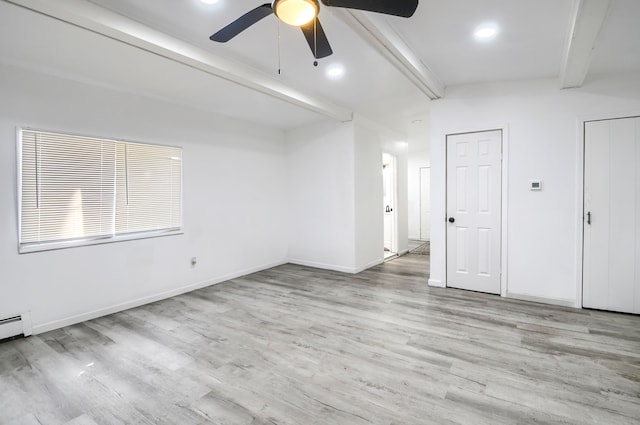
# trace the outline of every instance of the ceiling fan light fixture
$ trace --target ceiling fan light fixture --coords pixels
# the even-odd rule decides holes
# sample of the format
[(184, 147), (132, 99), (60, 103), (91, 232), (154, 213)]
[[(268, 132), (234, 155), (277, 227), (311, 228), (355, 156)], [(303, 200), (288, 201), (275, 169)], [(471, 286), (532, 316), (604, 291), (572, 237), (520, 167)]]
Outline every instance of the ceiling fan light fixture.
[(302, 26), (312, 21), (318, 14), (319, 8), (317, 0), (274, 0), (272, 4), (272, 9), (277, 17), (284, 22), (290, 25), (298, 27)]

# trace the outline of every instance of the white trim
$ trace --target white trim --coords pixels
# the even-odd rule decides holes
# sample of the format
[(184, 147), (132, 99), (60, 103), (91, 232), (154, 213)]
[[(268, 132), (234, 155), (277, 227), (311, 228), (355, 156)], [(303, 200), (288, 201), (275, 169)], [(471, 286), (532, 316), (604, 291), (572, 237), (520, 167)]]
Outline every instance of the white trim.
[(588, 72), (594, 48), (611, 10), (612, 0), (577, 0), (572, 15), (571, 26), (567, 34), (567, 41), (564, 49), (560, 73), (561, 88), (570, 88), (581, 87)]
[(107, 141), (120, 142), (129, 144), (144, 145), (155, 147), (166, 147), (183, 149), (183, 145), (174, 144), (151, 142), (134, 140), (120, 137), (100, 135), (92, 133), (79, 132), (75, 130), (68, 130), (65, 128), (55, 128), (47, 126), (40, 126), (29, 124), (16, 125), (17, 137), (21, 138), (21, 131), (28, 131), (50, 133), (60, 134), (60, 135), (84, 138), (98, 139)]
[(104, 316), (147, 304), (179, 295), (226, 281), (270, 268), (286, 264), (286, 260), (280, 261), (246, 269), (241, 271), (235, 272), (167, 291), (125, 302), (96, 310), (40, 324), (33, 326), (33, 335), (38, 334)]
[(85, 239), (78, 239), (28, 244), (18, 244), (18, 254), (24, 254), (51, 251), (55, 250), (73, 248), (97, 245), (120, 242), (171, 236), (185, 235), (183, 229), (176, 229), (174, 230), (159, 230), (139, 232), (114, 236), (97, 237), (93, 237)]
[(184, 231), (180, 229), (178, 230), (161, 230), (140, 232), (115, 236), (101, 237), (63, 241), (59, 241), (18, 245), (18, 254), (24, 254), (42, 252), (63, 249), (73, 248), (113, 243), (170, 236), (184, 235)]
[(17, 232), (18, 252), (20, 252), (20, 242), (22, 239), (22, 190), (21, 191), (22, 183), (23, 162), (22, 155), (22, 127), (16, 127), (16, 142), (15, 146), (16, 150), (16, 180), (15, 182), (17, 202), (16, 218), (17, 226)]
[[(391, 215), (392, 222), (391, 225), (391, 252), (399, 256), (398, 248), (399, 244), (398, 231), (398, 199), (399, 195), (398, 178), (398, 155), (387, 150), (381, 148), (380, 165), (384, 164), (384, 156), (387, 155), (392, 158), (392, 183), (391, 208), (392, 206)], [(384, 210), (383, 213), (383, 243), (382, 245), (384, 249)], [(384, 192), (385, 180), (384, 182), (384, 175), (382, 183)]]
[(583, 219), (584, 213), (584, 167), (585, 163), (584, 158), (584, 130), (585, 120), (578, 118), (576, 122), (577, 129), (577, 133), (576, 153), (577, 157), (576, 178), (576, 209), (577, 215), (575, 225), (576, 242), (575, 249), (575, 259), (576, 295), (574, 301), (573, 306), (577, 308), (582, 308), (583, 276), (584, 258), (583, 260), (584, 237)]
[(506, 298), (508, 291), (508, 231), (508, 211), (509, 177), (508, 173), (509, 153), (509, 129), (508, 125), (501, 126), (502, 134), (502, 158), (501, 162), (502, 170), (502, 189), (501, 197), (502, 201), (501, 210), (501, 240), (501, 296)]
[(445, 94), (445, 86), (433, 71), (424, 61), (418, 57), (397, 32), (391, 27), (386, 19), (371, 13), (364, 13), (356, 10), (336, 9), (331, 11), (354, 31), (371, 47), (380, 54), (399, 71), (417, 88), (431, 100), (443, 98)]
[(376, 260), (371, 262), (363, 266), (354, 268), (354, 274), (360, 273), (370, 268), (384, 263), (384, 259), (378, 259)]
[(575, 231), (576, 235), (575, 246), (575, 264), (576, 286), (576, 296), (572, 306), (578, 308), (582, 308), (584, 257), (583, 259), (584, 237), (584, 169), (585, 165), (584, 156), (584, 128), (586, 122), (593, 121), (640, 117), (640, 110), (626, 112), (593, 114), (579, 116), (576, 121), (577, 132), (576, 149), (577, 162), (576, 173), (576, 184), (577, 190), (575, 202), (577, 215)]
[(534, 296), (523, 294), (511, 293), (507, 293), (507, 298), (515, 299), (524, 301), (555, 305), (559, 306), (568, 307), (575, 307), (574, 300), (570, 299), (561, 299), (544, 297)]
[(335, 271), (352, 274), (356, 274), (371, 267), (383, 262), (382, 258), (381, 260), (376, 260), (365, 266), (361, 267), (350, 267), (331, 264), (324, 263), (305, 260), (299, 259), (289, 259), (289, 263), (303, 266), (315, 268)]
[(442, 281), (437, 279), (430, 279), (432, 278), (428, 279), (428, 285), (434, 287), (446, 288), (446, 284)]

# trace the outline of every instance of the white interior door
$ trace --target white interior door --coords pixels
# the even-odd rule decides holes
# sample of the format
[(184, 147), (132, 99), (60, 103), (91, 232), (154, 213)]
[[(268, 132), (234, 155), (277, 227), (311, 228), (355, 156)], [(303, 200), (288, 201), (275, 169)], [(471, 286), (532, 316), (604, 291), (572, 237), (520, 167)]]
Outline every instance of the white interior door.
[(384, 253), (393, 254), (397, 253), (397, 249), (396, 230), (397, 226), (396, 211), (395, 205), (397, 196), (396, 191), (396, 157), (387, 153), (383, 153), (383, 203), (384, 225)]
[(431, 214), (430, 213), (430, 177), (431, 175), (429, 167), (424, 167), (419, 169), (420, 173), (420, 240), (425, 241), (430, 240)]
[(501, 180), (502, 134), (501, 130), (496, 130), (447, 136), (447, 286), (496, 294), (500, 294), (501, 250)]
[(640, 128), (640, 118), (621, 119), (587, 122), (585, 126), (584, 213), (583, 301), (585, 307), (640, 314)]

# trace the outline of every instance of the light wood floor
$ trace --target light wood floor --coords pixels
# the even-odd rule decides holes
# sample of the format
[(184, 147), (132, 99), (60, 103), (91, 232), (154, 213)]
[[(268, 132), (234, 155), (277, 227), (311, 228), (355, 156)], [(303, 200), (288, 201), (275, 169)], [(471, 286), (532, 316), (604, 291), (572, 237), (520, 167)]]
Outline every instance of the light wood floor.
[(309, 425), (422, 424), (640, 424), (640, 317), (635, 316), (547, 306), (456, 290), (426, 287), (427, 255), (407, 255), (354, 276), (291, 265), (282, 266), (174, 298), (63, 329), (0, 345), (0, 424), (282, 424)]

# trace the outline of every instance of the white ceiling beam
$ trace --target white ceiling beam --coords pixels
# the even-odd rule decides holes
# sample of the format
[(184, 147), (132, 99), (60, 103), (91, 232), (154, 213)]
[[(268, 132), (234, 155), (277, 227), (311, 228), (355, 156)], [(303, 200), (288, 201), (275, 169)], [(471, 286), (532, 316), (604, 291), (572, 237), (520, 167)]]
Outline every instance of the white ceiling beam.
[(373, 48), (380, 53), (420, 90), (432, 100), (444, 97), (445, 86), (427, 65), (423, 63), (402, 38), (391, 26), (386, 20), (371, 13), (364, 13), (352, 10), (334, 8), (333, 12), (345, 22)]
[(290, 87), (263, 73), (247, 66), (221, 57), (144, 25), (131, 19), (84, 0), (4, 0), (17, 5), (102, 35), (193, 68), (264, 94), (342, 122), (351, 121), (354, 113), (348, 109), (321, 98), (307, 94)]
[(573, 88), (580, 87), (584, 82), (588, 72), (594, 48), (610, 10), (612, 0), (576, 0), (569, 36), (563, 56), (560, 78), (562, 88)]

